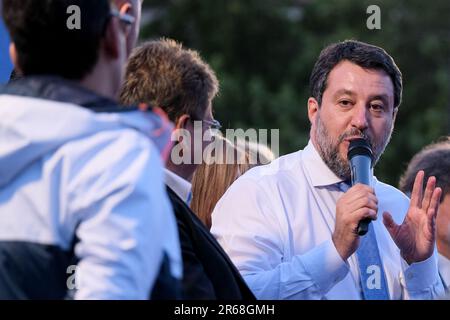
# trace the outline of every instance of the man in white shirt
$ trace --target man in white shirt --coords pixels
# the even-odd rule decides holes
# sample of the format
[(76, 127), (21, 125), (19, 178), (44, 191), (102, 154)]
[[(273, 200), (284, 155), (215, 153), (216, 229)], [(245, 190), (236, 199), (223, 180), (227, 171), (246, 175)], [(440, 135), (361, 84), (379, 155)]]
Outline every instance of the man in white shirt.
[(441, 277), (444, 286), (447, 293), (450, 293), (450, 259), (442, 253), (439, 253), (439, 262), (438, 260), (439, 266), (439, 273)]
[[(424, 194), (422, 188), (423, 172), (418, 174), (410, 203), (407, 197), (396, 189), (373, 178), (371, 186), (355, 185), (346, 191), (351, 175), (347, 159), (349, 140), (364, 137), (372, 148), (375, 165), (390, 139), (401, 98), (402, 83), (401, 74), (391, 57), (381, 48), (355, 41), (345, 41), (331, 45), (323, 50), (313, 69), (310, 82), (312, 94), (308, 101), (308, 114), (311, 124), (310, 141), (304, 150), (279, 158), (271, 164), (253, 169), (237, 180), (218, 203), (212, 215), (212, 231), (240, 271), (258, 299), (431, 299), (443, 293), (443, 287), (438, 275), (435, 248), (434, 223), (441, 190), (435, 187), (435, 178), (430, 178)], [(363, 218), (373, 219), (367, 235), (361, 238), (356, 231), (358, 224)], [(379, 214), (383, 214), (383, 219), (375, 220)]]
[(436, 229), (437, 237), (436, 242), (439, 255), (438, 265), (441, 278), (445, 288), (448, 292), (450, 288), (450, 174), (449, 170), (450, 166), (450, 136), (445, 139), (427, 146), (414, 156), (409, 164), (407, 169), (401, 178), (399, 186), (401, 190), (407, 194), (410, 194), (413, 187), (414, 177), (418, 171), (422, 170), (426, 172), (426, 176), (435, 176), (437, 180), (437, 184), (442, 190), (442, 196), (438, 214), (436, 220)]

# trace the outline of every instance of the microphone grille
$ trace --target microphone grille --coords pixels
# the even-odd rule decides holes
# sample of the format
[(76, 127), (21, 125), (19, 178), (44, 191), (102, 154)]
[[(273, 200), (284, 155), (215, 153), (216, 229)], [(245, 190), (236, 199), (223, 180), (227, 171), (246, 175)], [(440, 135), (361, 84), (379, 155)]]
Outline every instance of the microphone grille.
[(347, 155), (348, 159), (349, 160), (356, 155), (364, 155), (369, 156), (372, 160), (373, 158), (373, 154), (370, 146), (366, 139), (362, 138), (358, 138), (358, 139), (351, 140), (350, 143)]

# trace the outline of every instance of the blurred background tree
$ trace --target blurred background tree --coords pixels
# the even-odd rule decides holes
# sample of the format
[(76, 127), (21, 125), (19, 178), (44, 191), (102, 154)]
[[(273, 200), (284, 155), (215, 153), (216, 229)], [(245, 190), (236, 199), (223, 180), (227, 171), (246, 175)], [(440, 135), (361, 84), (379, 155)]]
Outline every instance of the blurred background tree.
[[(311, 0), (145, 0), (144, 25), (140, 40), (164, 37), (176, 39), (188, 47), (198, 50), (216, 72), (221, 84), (220, 96), (214, 101), (215, 115), (227, 128), (280, 128), (280, 153), (285, 154), (303, 148), (308, 141), (309, 131), (306, 104), (309, 94), (309, 75), (321, 49), (330, 43), (347, 39), (355, 39), (381, 46), (393, 56), (402, 72), (404, 81), (403, 102), (400, 108), (393, 137), (376, 170), (378, 178), (395, 185), (411, 157), (423, 146), (450, 132), (450, 1), (395, 0), (377, 1), (345, 0), (335, 1)], [(369, 30), (366, 26), (366, 21), (369, 16), (366, 12), (368, 5), (378, 5), (381, 10), (381, 30)]]

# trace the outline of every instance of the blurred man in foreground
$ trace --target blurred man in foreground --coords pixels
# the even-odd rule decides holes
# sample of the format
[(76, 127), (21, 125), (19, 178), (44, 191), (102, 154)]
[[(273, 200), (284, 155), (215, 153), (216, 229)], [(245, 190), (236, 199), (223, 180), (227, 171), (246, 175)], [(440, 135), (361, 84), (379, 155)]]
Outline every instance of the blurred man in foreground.
[[(169, 290), (176, 290), (178, 281), (181, 277), (181, 259), (175, 221), (163, 185), (162, 160), (157, 146), (164, 148), (168, 141), (162, 120), (151, 112), (130, 111), (124, 113), (115, 100), (123, 78), (124, 66), (128, 56), (127, 39), (134, 19), (118, 10), (109, 0), (50, 0), (46, 1), (22, 0), (4, 0), (3, 5), (3, 16), (11, 36), (11, 56), (16, 69), (23, 77), (0, 89), (0, 141), (0, 270), (0, 299), (57, 299), (71, 297), (79, 299), (146, 299), (159, 294), (152, 291), (156, 279), (163, 276)], [(69, 6), (77, 6), (81, 15), (81, 29), (68, 29), (67, 24)]]

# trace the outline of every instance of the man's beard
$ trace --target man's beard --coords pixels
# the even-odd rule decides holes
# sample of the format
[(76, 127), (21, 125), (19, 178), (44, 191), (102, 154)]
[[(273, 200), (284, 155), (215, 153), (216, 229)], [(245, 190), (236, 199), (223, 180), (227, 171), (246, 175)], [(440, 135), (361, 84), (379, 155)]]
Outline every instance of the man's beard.
[(339, 145), (347, 138), (352, 137), (360, 137), (366, 139), (370, 146), (373, 153), (373, 160), (372, 167), (374, 167), (380, 158), (391, 138), (393, 129), (393, 124), (389, 130), (386, 130), (385, 134), (380, 141), (375, 141), (367, 132), (363, 132), (355, 128), (353, 128), (346, 132), (340, 135), (336, 141), (330, 136), (327, 129), (321, 120), (320, 115), (318, 115), (316, 122), (316, 142), (318, 146), (318, 152), (323, 160), (334, 174), (345, 181), (349, 181), (351, 178), (351, 170), (348, 161), (342, 157), (339, 151)]

